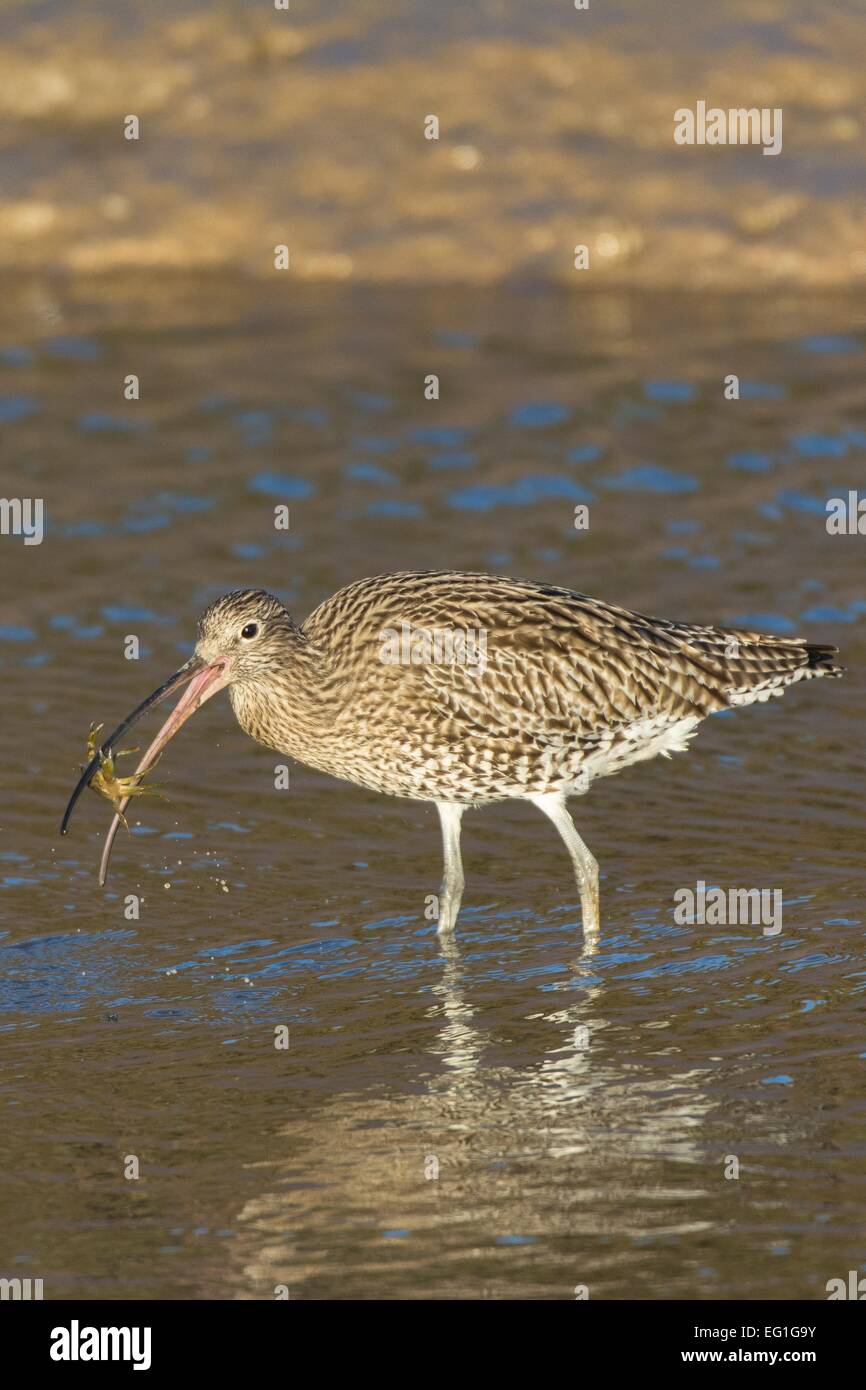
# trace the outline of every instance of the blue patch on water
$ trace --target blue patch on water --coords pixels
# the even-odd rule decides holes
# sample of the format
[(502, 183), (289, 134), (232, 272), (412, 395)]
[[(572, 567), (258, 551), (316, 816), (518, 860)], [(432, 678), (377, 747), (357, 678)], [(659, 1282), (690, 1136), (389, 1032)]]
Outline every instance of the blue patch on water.
[(785, 489), (776, 494), (776, 503), (783, 508), (808, 514), (826, 516), (826, 504), (824, 500), (794, 489)]
[(108, 622), (120, 624), (139, 623), (152, 623), (163, 626), (175, 624), (176, 619), (171, 616), (158, 614), (148, 608), (131, 605), (127, 606), (117, 605), (106, 605), (101, 610), (103, 616)]
[(393, 402), (390, 397), (380, 394), (349, 388), (345, 393), (347, 398), (356, 406), (368, 413), (384, 413), (390, 411), (393, 407)]
[(761, 631), (782, 636), (794, 635), (798, 629), (791, 619), (779, 614), (758, 612), (738, 615), (733, 621), (732, 626), (736, 628)]
[(31, 628), (26, 626), (11, 624), (0, 624), (0, 640), (12, 642), (27, 642), (35, 640), (36, 636), (36, 632)]
[(410, 1228), (395, 1228), (386, 1230), (381, 1233), (383, 1238), (392, 1239), (403, 1239), (408, 1238), (411, 1234)]
[(783, 515), (782, 510), (779, 506), (773, 503), (763, 503), (756, 506), (755, 510), (759, 515), (768, 520), (779, 520)]
[(602, 446), (592, 443), (589, 443), (570, 449), (566, 455), (566, 461), (570, 463), (577, 464), (596, 461), (602, 457), (603, 451)]
[(841, 458), (847, 454), (849, 441), (843, 437), (837, 437), (819, 433), (808, 433), (794, 436), (791, 441), (796, 452), (805, 457), (830, 457)]
[(137, 500), (132, 507), (133, 512), (147, 512), (155, 508), (166, 508), (180, 514), (189, 514), (203, 512), (211, 509), (214, 505), (213, 499), (206, 496), (186, 494), (180, 494), (168, 491), (163, 491), (148, 497)]
[(78, 424), (79, 429), (86, 433), (117, 434), (128, 434), (140, 431), (148, 426), (149, 422), (136, 415), (118, 416), (96, 411), (87, 413), (80, 417)]
[(397, 499), (384, 499), (380, 501), (369, 503), (366, 510), (368, 515), (378, 516), (390, 518), (400, 518), (413, 519), (423, 515), (423, 509), (419, 504)]
[(314, 491), (313, 484), (305, 479), (295, 476), (278, 473), (259, 473), (249, 480), (248, 486), (250, 490), (270, 496), (282, 498), (305, 498), (311, 496)]
[[(6, 961), (0, 977), (4, 1008), (12, 1007), (23, 1008), (33, 1015), (76, 1011), (87, 1005), (109, 1006), (112, 992), (111, 962), (106, 963), (96, 952), (120, 950), (135, 937), (133, 932), (112, 930), (83, 936), (76, 933), (57, 933), (9, 944), (4, 953), (18, 970), (18, 977), (11, 979)], [(52, 980), (52, 988), (46, 989), (46, 980)]]
[(536, 1243), (536, 1237), (519, 1235), (509, 1235), (505, 1236), (497, 1236), (494, 1242), (498, 1245), (505, 1246), (517, 1246), (528, 1245)]
[(671, 380), (662, 380), (644, 383), (644, 394), (647, 399), (655, 402), (676, 403), (683, 403), (693, 400), (696, 394), (694, 386), (687, 382)]
[(654, 464), (635, 465), (619, 475), (602, 480), (602, 484), (605, 488), (622, 491), (640, 491), (671, 495), (695, 492), (699, 486), (698, 480), (690, 475), (679, 473)]
[(30, 366), (34, 360), (34, 354), (31, 349), (18, 346), (12, 345), (5, 348), (0, 349), (0, 364), (16, 367)]
[(862, 351), (862, 345), (857, 339), (850, 335), (840, 334), (825, 334), (823, 335), (808, 335), (799, 340), (797, 345), (804, 351), (822, 354), (843, 354), (858, 353)]
[(696, 520), (690, 519), (675, 519), (668, 522), (665, 529), (669, 535), (683, 535), (694, 534), (698, 532), (702, 529), (702, 523)]
[(213, 451), (210, 446), (200, 445), (195, 445), (188, 448), (186, 452), (186, 461), (191, 464), (196, 464), (209, 461), (213, 456)]
[(706, 570), (716, 569), (720, 567), (721, 563), (720, 558), (712, 554), (707, 553), (699, 555), (693, 556), (688, 562), (691, 568)]
[(543, 475), (520, 479), (510, 484), (496, 485), (477, 485), (459, 490), (449, 495), (448, 502), (456, 510), (487, 512), (501, 506), (526, 506), (549, 498), (562, 498), (579, 502), (591, 501), (591, 494), (571, 479), (552, 475)]
[(46, 352), (53, 357), (70, 360), (85, 361), (96, 361), (102, 356), (102, 351), (99, 345), (91, 339), (83, 336), (61, 335), (49, 339), (45, 345)]
[(843, 623), (854, 623), (857, 619), (857, 615), (849, 609), (842, 608), (832, 605), (817, 605), (806, 610), (800, 617), (803, 622), (810, 622), (828, 623), (832, 622)]
[(49, 627), (55, 630), (64, 631), (77, 638), (85, 640), (91, 640), (103, 634), (105, 628), (100, 624), (82, 624), (71, 615), (63, 614), (53, 615), (49, 620)]
[[(627, 979), (635, 980), (676, 976), (694, 973), (708, 973), (726, 968), (731, 962), (729, 955), (723, 954), (710, 954), (688, 960), (660, 963), (645, 970), (629, 972), (623, 976)], [(708, 892), (712, 885), (707, 885)]]
[(661, 558), (678, 561), (687, 559), (690, 554), (689, 548), (680, 545), (669, 547), (661, 552)]
[(477, 461), (477, 455), (471, 452), (444, 452), (430, 456), (427, 460), (428, 467), (435, 470), (466, 469), (474, 467)]
[(264, 547), (254, 543), (237, 543), (231, 547), (231, 553), (242, 559), (256, 559), (261, 557), (265, 552)]
[(426, 426), (413, 429), (407, 432), (407, 439), (413, 443), (444, 449), (457, 448), (465, 442), (469, 435), (469, 431), (462, 427), (432, 426)]
[(171, 524), (171, 517), (164, 513), (160, 513), (148, 516), (125, 518), (122, 524), (122, 530), (136, 534), (143, 534), (165, 528)]
[(787, 390), (782, 386), (775, 384), (741, 380), (739, 390), (740, 399), (747, 400), (775, 400), (784, 399)]
[(0, 423), (15, 423), (28, 417), (35, 413), (38, 407), (36, 402), (28, 397), (17, 395), (0, 396)]
[(511, 412), (508, 418), (508, 423), (513, 426), (523, 428), (546, 428), (565, 423), (571, 416), (571, 409), (561, 403), (546, 401), (530, 401), (517, 406)]
[(793, 1085), (793, 1079), (790, 1075), (784, 1074), (779, 1074), (777, 1076), (762, 1078), (761, 1084), (766, 1085)]
[(247, 444), (253, 447), (270, 443), (273, 437), (273, 426), (270, 412), (263, 410), (249, 410), (239, 412), (232, 417), (233, 421)]
[(726, 461), (728, 467), (741, 471), (754, 472), (766, 472), (773, 466), (773, 460), (771, 455), (762, 452), (748, 451), (736, 451), (728, 455)]
[(385, 485), (395, 484), (398, 480), (393, 473), (370, 462), (358, 461), (349, 464), (344, 471), (347, 478), (354, 480)]

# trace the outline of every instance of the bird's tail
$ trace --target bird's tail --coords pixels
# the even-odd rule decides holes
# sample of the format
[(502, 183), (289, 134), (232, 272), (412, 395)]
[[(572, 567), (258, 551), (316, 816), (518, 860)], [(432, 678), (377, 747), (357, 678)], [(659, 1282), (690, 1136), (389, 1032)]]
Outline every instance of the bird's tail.
[(812, 644), (801, 638), (778, 637), (736, 629), (713, 629), (697, 638), (693, 634), (689, 644), (699, 650), (704, 661), (708, 658), (716, 666), (722, 695), (729, 706), (743, 705), (781, 695), (788, 686), (799, 681), (827, 676), (840, 677), (845, 669), (835, 661), (839, 649), (830, 644)]

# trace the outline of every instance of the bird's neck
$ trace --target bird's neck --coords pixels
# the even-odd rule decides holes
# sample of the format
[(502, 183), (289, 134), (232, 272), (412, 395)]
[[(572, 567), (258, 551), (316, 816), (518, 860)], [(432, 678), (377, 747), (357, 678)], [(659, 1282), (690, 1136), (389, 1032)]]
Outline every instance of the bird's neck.
[(246, 733), (260, 743), (302, 761), (310, 761), (309, 752), (326, 741), (330, 715), (325, 661), (310, 644), (301, 639), (283, 665), (253, 680), (237, 682), (230, 687), (231, 702), (239, 723)]

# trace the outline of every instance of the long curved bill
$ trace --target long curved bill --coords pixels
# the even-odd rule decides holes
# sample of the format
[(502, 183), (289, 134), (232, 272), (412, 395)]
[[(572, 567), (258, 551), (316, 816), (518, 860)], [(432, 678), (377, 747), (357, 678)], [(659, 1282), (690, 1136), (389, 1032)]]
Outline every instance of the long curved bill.
[[(61, 826), (61, 834), (66, 834), (72, 812), (79, 797), (98, 769), (103, 758), (112, 751), (124, 734), (154, 706), (186, 685), (187, 688), (139, 762), (134, 775), (143, 775), (153, 764), (163, 749), (188, 718), (208, 699), (228, 683), (227, 662), (223, 660), (208, 663), (194, 656), (150, 695), (109, 735), (83, 772), (69, 800)], [(100, 866), (99, 883), (105, 885), (111, 851), (122, 814), (130, 800), (127, 796), (121, 803), (113, 819), (107, 835)]]

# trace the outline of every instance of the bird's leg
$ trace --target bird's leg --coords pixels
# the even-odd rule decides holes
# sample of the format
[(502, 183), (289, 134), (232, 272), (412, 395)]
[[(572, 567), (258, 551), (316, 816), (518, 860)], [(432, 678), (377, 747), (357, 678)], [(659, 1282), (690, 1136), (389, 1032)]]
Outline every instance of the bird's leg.
[(461, 820), (465, 807), (456, 803), (436, 802), (442, 829), (444, 860), (444, 870), (439, 903), (438, 928), (439, 934), (451, 933), (454, 928), (459, 910), (464, 886), (464, 878), (460, 848), (460, 834)]
[(555, 794), (541, 794), (530, 798), (549, 818), (557, 828), (570, 854), (581, 899), (583, 926), (585, 936), (597, 936), (599, 932), (599, 891), (597, 862), (577, 832), (563, 797)]

